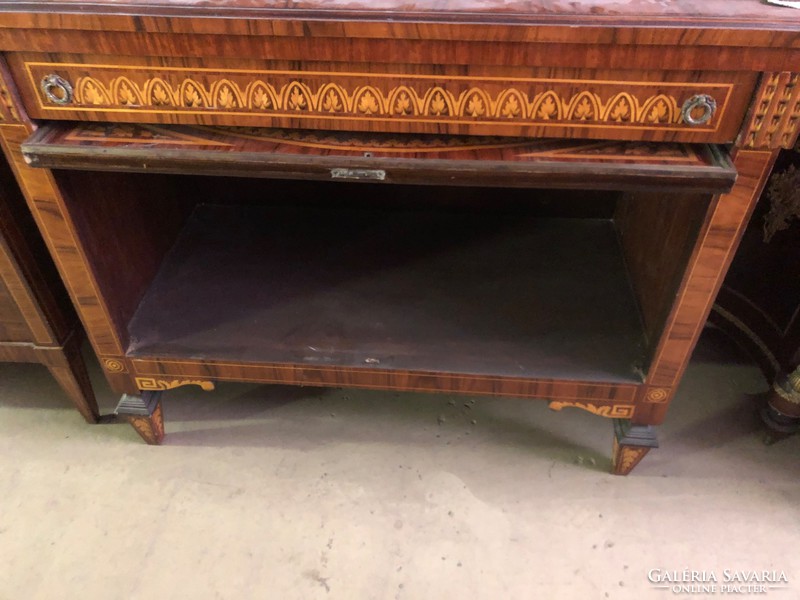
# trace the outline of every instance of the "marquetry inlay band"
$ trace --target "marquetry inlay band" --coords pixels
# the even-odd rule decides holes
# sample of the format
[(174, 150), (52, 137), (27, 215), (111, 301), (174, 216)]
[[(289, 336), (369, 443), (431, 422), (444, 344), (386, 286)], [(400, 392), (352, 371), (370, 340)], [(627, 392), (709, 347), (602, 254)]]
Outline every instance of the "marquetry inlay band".
[(613, 453), (613, 470), (618, 473), (625, 474), (629, 473), (650, 449), (627, 446), (620, 447), (615, 439)]
[(650, 403), (663, 403), (668, 401), (669, 397), (669, 390), (664, 388), (650, 388), (646, 393), (644, 398), (645, 402)]
[[(62, 107), (40, 95), (41, 108), (48, 110), (64, 109), (232, 114), (262, 113), (280, 117), (403, 120), (475, 123), (514, 123), (556, 125), (562, 123), (619, 128), (633, 127), (679, 129), (693, 127), (684, 120), (681, 108), (688, 99), (702, 93), (724, 107), (732, 88), (732, 84), (718, 83), (632, 82), (579, 79), (509, 79), (405, 74), (284, 71), (247, 71), (153, 67), (150, 75), (140, 66), (76, 65), (53, 63), (26, 63), (32, 82), (39, 86), (40, 79), (75, 68), (73, 103)], [(716, 113), (709, 123), (697, 124), (693, 128), (702, 131), (715, 131), (722, 118)]]
[(136, 377), (135, 381), (138, 388), (143, 391), (165, 391), (177, 388), (182, 386), (195, 385), (199, 386), (205, 391), (214, 391), (214, 382), (202, 380), (190, 380), (186, 379), (180, 380), (167, 380), (148, 377)]
[(117, 359), (112, 359), (103, 359), (103, 363), (104, 367), (108, 372), (113, 373), (119, 373), (126, 372), (126, 368), (124, 363)]
[(608, 404), (604, 405), (596, 404), (586, 401), (550, 401), (548, 407), (552, 410), (559, 411), (566, 407), (573, 407), (583, 409), (596, 415), (611, 418), (617, 418), (626, 419), (632, 417), (634, 412), (634, 405), (612, 405)]

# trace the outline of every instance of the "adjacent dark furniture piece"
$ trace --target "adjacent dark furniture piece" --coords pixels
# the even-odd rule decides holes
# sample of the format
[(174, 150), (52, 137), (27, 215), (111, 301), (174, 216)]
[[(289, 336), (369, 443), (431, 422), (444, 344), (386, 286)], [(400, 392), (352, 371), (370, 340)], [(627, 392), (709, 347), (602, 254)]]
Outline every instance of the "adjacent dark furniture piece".
[(7, 162), (0, 159), (0, 361), (40, 363), (46, 367), (87, 422), (96, 423), (99, 417), (97, 405), (81, 352), (81, 343), (85, 339), (82, 327)]
[(552, 408), (576, 407), (616, 420), (613, 471), (625, 475), (656, 445), (655, 428), (664, 418), (742, 232), (780, 148), (794, 145), (800, 125), (800, 12), (747, 0), (651, 4), (594, 0), (555, 7), (544, 0), (383, 3), (319, 0), (301, 2), (224, 0), (196, 3), (145, 0), (0, 2), (0, 49), (5, 53), (2, 143), (58, 263), (113, 389), (125, 394), (119, 408), (150, 444), (163, 439), (161, 392), (190, 383), (209, 390), (220, 380), (498, 395), (546, 399)]
[(800, 430), (800, 146), (780, 152), (772, 173), (743, 237), (742, 242), (715, 303), (709, 320), (734, 337), (757, 361), (771, 386), (760, 413), (771, 434), (770, 439), (775, 440)]

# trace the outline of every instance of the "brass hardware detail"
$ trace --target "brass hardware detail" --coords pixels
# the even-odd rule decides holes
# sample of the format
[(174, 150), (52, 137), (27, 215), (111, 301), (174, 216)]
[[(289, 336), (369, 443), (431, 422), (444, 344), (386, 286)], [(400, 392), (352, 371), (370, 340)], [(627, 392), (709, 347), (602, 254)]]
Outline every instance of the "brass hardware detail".
[[(717, 104), (714, 98), (704, 93), (699, 95), (695, 95), (686, 100), (682, 106), (681, 113), (684, 122), (692, 126), (703, 125), (710, 121), (717, 109)], [(695, 117), (694, 114), (697, 109), (702, 111), (699, 116)]]
[[(61, 105), (71, 104), (73, 97), (73, 89), (69, 82), (58, 75), (51, 74), (44, 77), (41, 82), (41, 88), (45, 96), (50, 102)], [(87, 90), (87, 99), (89, 99), (90, 92), (94, 92), (94, 97), (89, 101), (94, 104), (102, 103), (102, 99), (98, 96), (92, 85)]]
[(381, 181), (385, 180), (386, 174), (385, 170), (373, 169), (332, 168), (331, 171), (331, 178), (336, 179), (363, 180), (372, 180)]

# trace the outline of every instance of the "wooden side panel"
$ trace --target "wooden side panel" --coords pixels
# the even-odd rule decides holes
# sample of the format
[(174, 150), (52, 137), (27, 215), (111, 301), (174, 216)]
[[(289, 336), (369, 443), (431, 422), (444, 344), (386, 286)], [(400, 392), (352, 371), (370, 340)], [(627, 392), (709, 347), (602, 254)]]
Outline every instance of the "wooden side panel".
[[(28, 326), (24, 317), (17, 305), (18, 301), (10, 292), (8, 288), (5, 284), (2, 277), (0, 277), (0, 344), (4, 342), (30, 342), (34, 337)], [(0, 244), (0, 274), (9, 266), (7, 258)]]
[(658, 424), (663, 421), (670, 398), (681, 378), (700, 333), (750, 214), (759, 196), (775, 158), (775, 151), (739, 151), (734, 160), (740, 178), (731, 192), (720, 196), (709, 214), (691, 258), (676, 301), (670, 315), (646, 381), (647, 388), (642, 391), (643, 402), (638, 406), (633, 420), (638, 423)]
[(122, 346), (110, 319), (107, 308), (98, 291), (94, 276), (87, 268), (85, 258), (75, 234), (74, 226), (64, 206), (64, 200), (50, 172), (45, 170), (31, 168), (24, 161), (20, 148), (21, 143), (28, 137), (30, 130), (27, 125), (1, 125), (0, 130), (3, 148), (13, 167), (28, 202), (57, 264), (96, 350), (100, 353), (122, 355)]
[(674, 301), (682, 276), (707, 210), (710, 198), (695, 194), (667, 194), (655, 192), (637, 192), (627, 194), (619, 201), (615, 217), (628, 270), (644, 321), (646, 336), (652, 352), (659, 339), (668, 315)]
[(7, 162), (0, 158), (0, 277), (7, 294), (23, 316), (29, 332), (27, 336), (17, 340), (31, 342), (40, 345), (60, 345), (78, 324), (78, 320), (22, 195)]
[(100, 297), (94, 276), (88, 269), (82, 249), (79, 245), (72, 222), (66, 211), (62, 197), (49, 171), (33, 168), (27, 165), (21, 153), (21, 144), (32, 132), (33, 128), (22, 108), (4, 61), (0, 66), (0, 96), (2, 100), (0, 131), (0, 143), (36, 222), (53, 257), (95, 349), (100, 354), (122, 356), (122, 346), (110, 319), (104, 300)]
[(99, 293), (107, 304), (113, 326), (121, 342), (127, 347), (127, 325), (166, 252), (174, 241), (194, 201), (183, 201), (184, 195), (176, 188), (181, 182), (180, 178), (153, 175), (145, 177), (103, 172), (79, 172), (55, 171), (54, 176), (84, 252), (86, 261), (94, 274)]

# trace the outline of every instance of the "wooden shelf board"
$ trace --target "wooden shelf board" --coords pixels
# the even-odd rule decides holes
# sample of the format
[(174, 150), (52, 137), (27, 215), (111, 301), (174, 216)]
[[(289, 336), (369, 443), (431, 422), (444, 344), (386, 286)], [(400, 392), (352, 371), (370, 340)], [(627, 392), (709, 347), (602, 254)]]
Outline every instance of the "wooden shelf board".
[(198, 205), (146, 293), (129, 325), (131, 343), (128, 354), (135, 357), (378, 369), (617, 383), (642, 383), (637, 370), (644, 358), (644, 341), (637, 306), (628, 281), (613, 223), (609, 220), (541, 218), (523, 214), (491, 214), (462, 211), (339, 209)]

